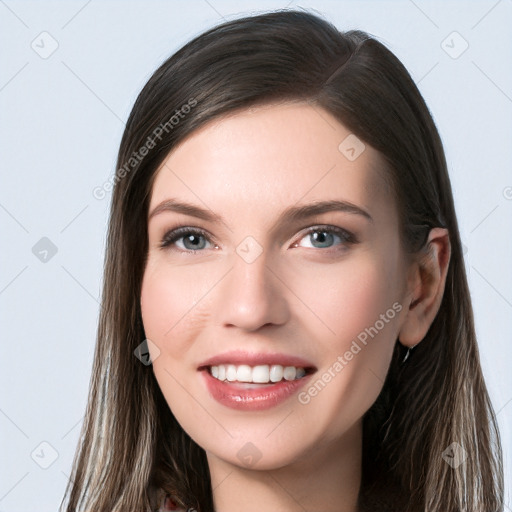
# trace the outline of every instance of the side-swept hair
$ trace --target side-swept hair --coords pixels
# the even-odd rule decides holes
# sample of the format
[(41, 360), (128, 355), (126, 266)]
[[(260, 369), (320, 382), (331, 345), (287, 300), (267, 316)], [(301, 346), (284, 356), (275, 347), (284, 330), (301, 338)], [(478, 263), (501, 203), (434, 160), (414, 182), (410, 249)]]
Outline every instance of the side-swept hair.
[[(294, 100), (309, 102), (313, 108), (325, 108), (356, 136), (380, 152), (385, 162), (385, 173), (398, 207), (402, 248), (412, 255), (423, 249), (431, 227), (448, 228), (452, 254), (442, 304), (426, 336), (402, 366), (403, 347), (397, 342), (383, 390), (363, 419), (363, 488), (369, 488), (385, 474), (392, 475), (408, 500), (408, 512), (499, 512), (503, 506), (503, 476), (501, 446), (497, 423), (481, 371), (472, 309), (450, 181), (441, 140), (427, 106), (409, 74), (398, 58), (374, 37), (360, 30), (341, 32), (331, 24), (310, 12), (283, 10), (228, 21), (198, 36), (165, 61), (154, 73), (140, 93), (131, 112), (120, 145), (107, 237), (102, 300), (87, 410), (66, 494), (69, 498), (66, 512), (140, 512), (152, 509), (157, 489), (175, 494), (187, 506), (202, 512), (213, 512), (212, 488), (205, 452), (184, 431), (173, 416), (159, 388), (151, 367), (142, 365), (133, 352), (146, 337), (141, 320), (140, 293), (148, 247), (147, 218), (151, 189), (156, 171), (176, 145), (207, 122), (252, 106)], [(441, 456), (452, 443), (458, 443), (468, 456), (464, 463), (452, 468)], [(149, 140), (153, 143), (141, 158), (134, 157)]]

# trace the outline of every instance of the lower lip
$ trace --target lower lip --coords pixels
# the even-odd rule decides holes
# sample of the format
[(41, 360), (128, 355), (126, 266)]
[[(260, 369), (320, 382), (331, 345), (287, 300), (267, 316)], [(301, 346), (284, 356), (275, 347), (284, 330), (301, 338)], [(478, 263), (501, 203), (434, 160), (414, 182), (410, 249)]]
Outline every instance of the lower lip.
[(244, 383), (221, 381), (215, 378), (206, 369), (201, 371), (207, 387), (212, 397), (223, 405), (237, 410), (252, 411), (265, 410), (277, 406), (289, 398), (308, 382), (312, 374), (307, 375), (299, 379), (288, 381), (284, 380), (274, 384), (263, 384), (258, 387), (243, 389)]

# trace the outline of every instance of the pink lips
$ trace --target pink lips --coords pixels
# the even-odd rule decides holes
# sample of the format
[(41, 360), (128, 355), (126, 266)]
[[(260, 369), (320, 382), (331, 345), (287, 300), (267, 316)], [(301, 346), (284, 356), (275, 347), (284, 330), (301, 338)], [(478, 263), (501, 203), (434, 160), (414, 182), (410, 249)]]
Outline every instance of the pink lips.
[[(261, 353), (257, 354), (239, 350), (224, 353), (211, 358), (203, 362), (198, 368), (201, 373), (209, 394), (217, 401), (227, 407), (243, 411), (255, 411), (268, 409), (277, 406), (292, 396), (309, 381), (316, 368), (308, 361), (300, 357), (277, 353), (271, 354)], [(303, 367), (308, 372), (304, 377), (291, 381), (283, 380), (277, 383), (255, 384), (248, 386), (244, 383), (221, 381), (213, 377), (209, 371), (209, 367), (222, 364), (232, 364), (237, 365), (246, 364), (250, 366), (278, 364), (284, 366)]]
[(222, 364), (232, 364), (237, 365), (246, 364), (250, 366), (263, 365), (273, 365), (291, 366), (316, 369), (312, 363), (300, 357), (279, 353), (252, 353), (240, 350), (236, 350), (223, 353), (210, 358), (200, 364), (198, 368), (200, 370), (209, 366), (214, 366)]

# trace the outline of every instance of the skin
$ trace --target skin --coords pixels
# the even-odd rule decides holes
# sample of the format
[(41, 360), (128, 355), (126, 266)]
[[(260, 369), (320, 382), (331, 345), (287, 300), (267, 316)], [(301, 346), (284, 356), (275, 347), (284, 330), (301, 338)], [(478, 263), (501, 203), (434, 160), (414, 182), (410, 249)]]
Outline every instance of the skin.
[[(352, 162), (337, 147), (351, 133), (328, 112), (305, 102), (288, 102), (244, 110), (212, 122), (193, 133), (171, 152), (156, 174), (148, 212), (170, 197), (207, 209), (222, 216), (225, 222), (212, 222), (169, 210), (150, 217), (148, 224), (149, 249), (141, 293), (142, 314), (146, 337), (155, 344), (151, 350), (154, 374), (175, 417), (187, 433), (207, 452), (216, 512), (289, 511), (355, 512), (361, 475), (362, 415), (371, 407), (382, 388), (397, 337), (407, 347), (421, 342), (438, 310), (443, 294), (450, 252), (448, 233), (444, 229), (434, 228), (429, 235), (429, 252), (421, 258), (408, 259), (400, 246), (397, 210), (383, 179), (382, 157), (370, 145)], [(349, 348), (358, 335), (385, 315), (395, 302), (402, 307), (362, 348), (306, 405), (294, 396), (274, 408), (256, 412), (242, 412), (222, 406), (209, 395), (197, 368), (205, 359), (229, 350), (243, 348), (251, 352), (281, 352), (304, 357), (315, 365), (321, 377)], [(338, 211), (325, 213), (291, 224), (276, 223), (279, 216), (287, 207), (338, 198), (357, 205), (371, 215), (372, 221), (361, 215)], [(167, 248), (158, 247), (166, 232), (181, 226), (202, 228), (211, 235), (208, 240), (199, 237), (199, 249), (190, 249), (183, 237)], [(356, 244), (335, 236), (317, 242), (305, 228), (328, 225), (344, 229), (357, 236)], [(248, 235), (260, 245), (262, 254), (249, 264), (235, 250)], [(250, 442), (260, 459), (248, 466), (236, 453)]]

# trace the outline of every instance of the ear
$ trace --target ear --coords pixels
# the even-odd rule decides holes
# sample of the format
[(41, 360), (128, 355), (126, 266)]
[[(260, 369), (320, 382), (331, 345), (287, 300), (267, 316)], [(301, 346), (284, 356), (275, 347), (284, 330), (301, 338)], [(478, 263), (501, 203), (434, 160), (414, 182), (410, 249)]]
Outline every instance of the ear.
[(451, 252), (451, 248), (448, 231), (443, 228), (433, 228), (430, 232), (424, 249), (411, 265), (408, 284), (408, 296), (412, 298), (398, 336), (400, 343), (405, 346), (411, 348), (420, 342), (425, 336), (434, 320), (442, 302)]

